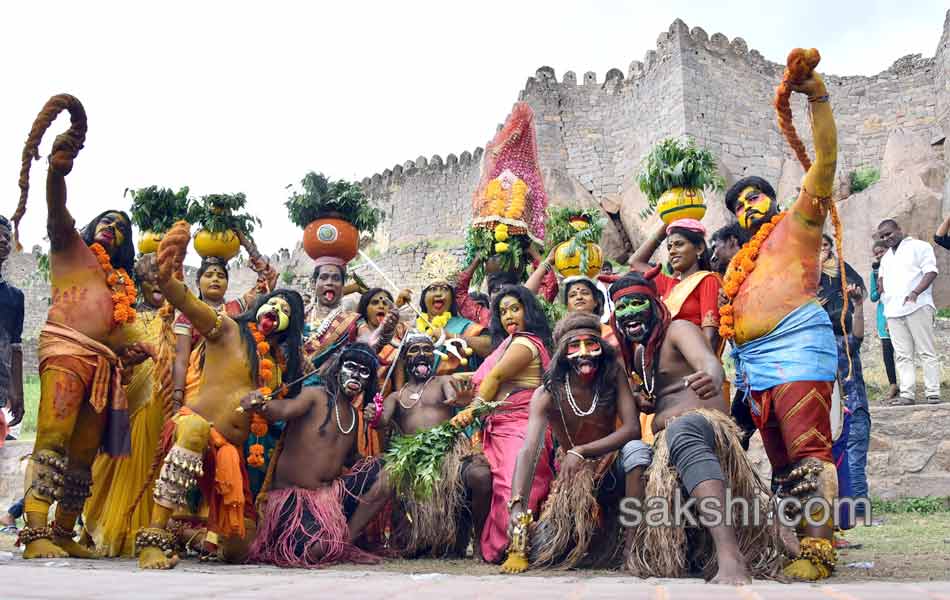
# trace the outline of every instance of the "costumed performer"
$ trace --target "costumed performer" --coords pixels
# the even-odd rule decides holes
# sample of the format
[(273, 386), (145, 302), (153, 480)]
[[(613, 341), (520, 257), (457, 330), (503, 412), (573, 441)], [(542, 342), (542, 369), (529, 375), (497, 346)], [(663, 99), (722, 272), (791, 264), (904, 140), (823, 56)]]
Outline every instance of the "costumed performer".
[[(653, 464), (647, 469), (646, 504), (635, 507), (640, 518), (627, 549), (626, 568), (638, 577), (686, 577), (692, 564), (700, 567), (703, 577), (717, 584), (749, 584), (749, 574), (772, 575), (781, 565), (782, 555), (768, 519), (770, 494), (751, 467), (741, 447), (737, 428), (723, 409), (721, 392), (724, 375), (720, 361), (709, 347), (701, 330), (686, 319), (673, 321), (653, 282), (658, 267), (643, 275), (632, 271), (611, 285), (610, 292), (616, 306), (613, 323), (623, 341), (624, 364), (640, 387), (641, 410), (655, 413), (653, 428), (655, 435)], [(683, 505), (684, 495), (696, 500), (701, 526), (687, 534), (689, 522), (676, 507)], [(663, 526), (648, 522), (643, 513), (659, 509), (664, 510)], [(741, 497), (747, 502), (748, 510), (725, 503), (727, 486), (732, 498)], [(726, 517), (725, 510), (732, 511), (731, 519)]]
[[(837, 364), (837, 351), (831, 321), (816, 299), (820, 270), (818, 262), (824, 221), (831, 211), (837, 233), (841, 232), (832, 200), (837, 154), (836, 128), (825, 84), (814, 69), (820, 59), (817, 50), (792, 50), (785, 73), (775, 97), (780, 127), (806, 169), (799, 196), (789, 210), (780, 214), (772, 187), (759, 177), (746, 177), (727, 190), (725, 204), (752, 238), (732, 259), (724, 279), (724, 292), (730, 302), (721, 307), (721, 336), (735, 339), (736, 384), (744, 390), (773, 470), (786, 493), (795, 488), (803, 501), (814, 495), (832, 504), (837, 495), (837, 480), (832, 459), (832, 438), (829, 415)], [(802, 525), (801, 557), (786, 568), (786, 575), (812, 581), (830, 576), (836, 559), (832, 543), (832, 516), (827, 509)], [(792, 124), (789, 97), (792, 90), (807, 95), (816, 157), (812, 164)]]
[(274, 463), (271, 487), (265, 486), (259, 533), (251, 548), (249, 561), (268, 563), (283, 567), (316, 567), (339, 562), (377, 563), (378, 558), (357, 548), (353, 543), (378, 511), (388, 502), (390, 492), (380, 459), (359, 456), (356, 447), (357, 409), (355, 405), (359, 397), (376, 395), (377, 354), (370, 346), (357, 342), (347, 346), (333, 358), (330, 372), (335, 375), (319, 386), (307, 385), (293, 398), (268, 401), (257, 391), (242, 398), (241, 405), (246, 410), (261, 414), (271, 422), (284, 421), (286, 425)]
[[(463, 479), (472, 496), (472, 510), (476, 541), (476, 554), (488, 562), (498, 563), (503, 559), (507, 543), (508, 510), (507, 503), (512, 496), (511, 489), (514, 466), (526, 434), (531, 398), (535, 389), (542, 385), (542, 374), (548, 367), (551, 336), (547, 320), (534, 294), (522, 286), (507, 286), (497, 292), (492, 303), (491, 337), (496, 349), (484, 361), (472, 378), (477, 394), (471, 406), (458, 413), (452, 422), (463, 427), (471, 424), (476, 406), (484, 402), (503, 400), (507, 403), (484, 418), (482, 430), (483, 454), (473, 456), (463, 467)], [(553, 443), (550, 433), (546, 433), (528, 496), (524, 507), (536, 512), (547, 495), (554, 475), (551, 463)]]
[(450, 355), (446, 358), (435, 355), (437, 372), (441, 375), (459, 371), (472, 371), (476, 369), (480, 360), (492, 352), (491, 338), (487, 333), (487, 327), (465, 317), (460, 314), (455, 291), (447, 279), (438, 278), (432, 280), (423, 288), (420, 300), (420, 309), (423, 314), (416, 322), (417, 329), (429, 334), (432, 338), (438, 340), (443, 330), (448, 338), (462, 338), (473, 351), (474, 355), (467, 358), (468, 364), (462, 365), (458, 358)]
[(243, 447), (251, 431), (252, 422), (248, 414), (238, 411), (241, 398), (252, 390), (259, 390), (265, 395), (297, 395), (299, 383), (287, 390), (281, 387), (282, 378), (294, 382), (301, 374), (300, 352), (304, 313), (301, 296), (292, 290), (279, 290), (261, 297), (252, 309), (234, 318), (215, 310), (197, 298), (172, 274), (180, 268), (190, 237), (188, 224), (182, 221), (175, 224), (159, 245), (159, 285), (167, 300), (187, 316), (195, 328), (205, 339), (205, 365), (197, 396), (188, 402), (165, 427), (162, 437), (164, 457), (153, 494), (155, 505), (149, 527), (138, 530), (135, 539), (140, 568), (169, 569), (177, 563), (177, 537), (166, 528), (173, 511), (186, 505), (191, 491), (197, 488), (209, 506), (208, 529), (217, 536), (221, 557), (228, 562), (243, 562), (257, 527)]
[[(25, 510), (27, 526), (20, 530), (18, 541), (26, 546), (23, 558), (94, 557), (94, 552), (74, 541), (74, 526), (92, 486), (91, 466), (100, 447), (113, 456), (128, 455), (130, 443), (127, 403), (122, 380), (122, 369), (142, 362), (147, 356), (140, 345), (126, 345), (126, 324), (135, 321), (135, 285), (131, 275), (134, 256), (130, 219), (124, 212), (109, 210), (95, 217), (80, 233), (75, 230), (75, 222), (66, 205), (66, 177), (72, 169), (74, 159), (82, 147), (86, 129), (85, 111), (77, 98), (63, 94), (50, 99), (36, 119), (25, 146), (20, 181), (21, 199), (13, 221), (16, 225), (25, 212), (31, 158), (37, 157), (40, 138), (62, 109), (71, 112), (71, 128), (54, 140), (47, 176), (47, 227), (50, 243), (50, 275), (52, 303), (38, 342), (40, 393), (36, 439), (25, 478)], [(56, 501), (54, 524), (48, 525), (49, 507)]]
[[(461, 472), (462, 462), (473, 450), (465, 433), (459, 433), (448, 454), (442, 457), (440, 473), (435, 477), (431, 494), (425, 499), (417, 499), (411, 491), (396, 490), (399, 505), (394, 532), (395, 546), (403, 556), (413, 558), (425, 555), (439, 557), (449, 556), (464, 557), (470, 540), (470, 524)], [(468, 405), (471, 395), (459, 392), (472, 384), (467, 380), (457, 380), (450, 376), (436, 374), (434, 341), (427, 335), (413, 330), (406, 336), (399, 360), (405, 373), (406, 384), (387, 396), (380, 413), (371, 406), (364, 407), (366, 420), (376, 429), (385, 429), (391, 424), (398, 428), (398, 436), (410, 437), (443, 424), (452, 419), (456, 407)], [(398, 438), (390, 444), (399, 445)]]
[(148, 525), (153, 507), (151, 495), (144, 494), (129, 516), (129, 509), (135, 503), (137, 494), (152, 482), (153, 473), (151, 467), (164, 423), (173, 414), (171, 393), (172, 369), (174, 354), (174, 336), (172, 326), (175, 314), (174, 307), (164, 302), (164, 296), (158, 286), (158, 264), (155, 253), (142, 255), (135, 263), (135, 277), (138, 287), (137, 317), (135, 322), (127, 326), (129, 337), (150, 347), (151, 358), (134, 368), (125, 383), (131, 429), (131, 456), (119, 458), (100, 453), (92, 467), (94, 485), (83, 509), (84, 538), (88, 538), (104, 557), (133, 556), (134, 532)]
[[(521, 548), (512, 546), (501, 570), (511, 573), (524, 571), (530, 562), (532, 568), (573, 568), (582, 562), (609, 567), (620, 557), (621, 539), (618, 517), (619, 501), (624, 496), (643, 499), (642, 474), (651, 459), (651, 449), (640, 440), (638, 412), (625, 371), (616, 350), (600, 336), (600, 320), (593, 314), (575, 310), (558, 323), (554, 332), (555, 352), (544, 376), (544, 385), (536, 390), (532, 399), (526, 437), (517, 459), (509, 503), (510, 531), (525, 538)], [(558, 470), (556, 479), (536, 521), (525, 528), (533, 516), (526, 513), (525, 498), (531, 488), (534, 466), (549, 426), (558, 444)]]
[[(24, 416), (22, 334), (24, 318), (24, 295), (22, 291), (5, 280), (2, 275), (3, 265), (13, 248), (13, 232), (11, 223), (4, 216), (0, 215), (0, 315), (0, 392), (0, 448), (6, 439), (10, 428), (17, 426)], [(11, 421), (7, 424), (3, 408), (10, 412)]]
[[(395, 301), (390, 292), (383, 288), (371, 288), (361, 296), (357, 309), (360, 318), (358, 322), (358, 336), (365, 339), (369, 337), (383, 322), (393, 307), (399, 308), (407, 304), (411, 296), (411, 290), (403, 290)], [(380, 348), (378, 355), (380, 363), (378, 373), (379, 386), (380, 394), (384, 396), (392, 390), (393, 383), (386, 380), (390, 367), (395, 360), (401, 341), (405, 335), (407, 328), (403, 321), (398, 321), (391, 340)]]

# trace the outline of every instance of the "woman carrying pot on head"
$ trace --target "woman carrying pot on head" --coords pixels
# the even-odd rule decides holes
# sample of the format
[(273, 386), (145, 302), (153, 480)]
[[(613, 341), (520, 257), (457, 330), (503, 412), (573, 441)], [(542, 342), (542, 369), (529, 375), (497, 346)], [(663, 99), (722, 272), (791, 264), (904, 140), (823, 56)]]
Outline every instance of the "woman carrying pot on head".
[[(473, 498), (472, 510), (476, 536), (476, 553), (489, 562), (500, 562), (504, 557), (508, 542), (507, 528), (509, 521), (508, 505), (515, 462), (525, 439), (531, 397), (542, 382), (542, 375), (548, 365), (552, 331), (534, 294), (523, 286), (505, 286), (493, 297), (490, 332), (495, 349), (484, 361), (472, 378), (477, 393), (472, 405), (459, 413), (453, 420), (457, 425), (466, 426), (471, 423), (474, 407), (481, 403), (500, 401), (506, 402), (486, 417), (483, 423), (483, 454), (475, 455), (463, 469), (463, 479)], [(548, 431), (538, 460), (529, 498), (525, 506), (537, 512), (547, 494), (554, 474), (550, 460), (553, 446), (551, 435)]]
[(658, 274), (654, 280), (660, 295), (670, 311), (673, 320), (680, 319), (688, 320), (701, 328), (712, 350), (717, 352), (720, 345), (718, 299), (722, 285), (719, 278), (710, 265), (710, 250), (705, 240), (706, 230), (700, 221), (693, 219), (679, 219), (667, 225), (663, 224), (635, 251), (629, 262), (632, 269), (646, 273), (651, 267), (648, 261), (665, 240), (669, 257), (668, 264), (672, 275)]

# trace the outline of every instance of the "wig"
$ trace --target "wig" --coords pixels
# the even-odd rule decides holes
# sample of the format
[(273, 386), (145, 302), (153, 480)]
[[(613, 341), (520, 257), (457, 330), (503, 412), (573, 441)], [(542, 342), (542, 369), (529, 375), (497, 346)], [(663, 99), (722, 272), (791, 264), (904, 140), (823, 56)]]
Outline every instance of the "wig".
[(95, 243), (95, 230), (100, 221), (109, 214), (116, 214), (121, 215), (122, 219), (116, 221), (116, 225), (124, 238), (123, 242), (112, 259), (112, 264), (115, 269), (121, 268), (131, 274), (134, 270), (135, 251), (132, 239), (133, 235), (129, 216), (124, 211), (114, 210), (106, 210), (95, 217), (79, 232), (84, 243), (89, 246)]
[(542, 308), (535, 295), (525, 287), (520, 285), (503, 286), (493, 297), (490, 330), (493, 346), (497, 347), (509, 336), (502, 324), (500, 314), (500, 304), (503, 298), (510, 296), (515, 298), (524, 306), (525, 322), (524, 331), (538, 336), (549, 350), (552, 346), (551, 330)]
[(698, 258), (698, 269), (706, 271), (712, 271), (711, 262), (711, 253), (708, 245), (705, 240), (704, 235), (694, 230), (678, 227), (671, 227), (667, 230), (668, 236), (676, 234), (682, 236), (694, 246), (698, 248), (702, 246), (703, 249)]
[(376, 354), (369, 345), (361, 342), (354, 342), (346, 347), (333, 358), (327, 372), (333, 376), (325, 377), (323, 382), (327, 395), (327, 413), (319, 429), (321, 433), (330, 420), (330, 413), (337, 399), (339, 392), (339, 383), (338, 374), (344, 362), (353, 361), (369, 369), (371, 374), (362, 392), (364, 403), (372, 401), (378, 390), (378, 379), (377, 374), (379, 366), (379, 361)]
[[(610, 288), (610, 295), (616, 305), (622, 298), (628, 296), (639, 296), (650, 300), (654, 319), (652, 330), (644, 346), (644, 360), (647, 368), (651, 369), (655, 378), (659, 360), (659, 354), (666, 331), (671, 319), (670, 313), (665, 304), (659, 297), (653, 279), (660, 270), (656, 267), (644, 274), (634, 271), (629, 272), (612, 284)], [(622, 341), (620, 347), (624, 362), (628, 372), (633, 372), (635, 364), (635, 355), (634, 350), (626, 340), (616, 320), (616, 313), (611, 315), (610, 323), (618, 340)], [(637, 290), (625, 293), (624, 289), (633, 287)]]
[(559, 404), (563, 398), (564, 391), (563, 383), (572, 368), (567, 356), (568, 341), (577, 330), (591, 330), (601, 342), (601, 350), (600, 363), (595, 380), (591, 387), (600, 394), (600, 399), (609, 407), (615, 403), (617, 391), (615, 385), (617, 372), (619, 368), (616, 351), (612, 345), (604, 341), (600, 336), (600, 320), (596, 315), (580, 312), (573, 312), (565, 316), (556, 326), (554, 332), (554, 351), (548, 369), (543, 376), (543, 386)]
[[(251, 372), (256, 374), (258, 370), (258, 361), (257, 344), (247, 324), (256, 322), (258, 310), (272, 298), (278, 296), (287, 301), (291, 310), (290, 321), (287, 328), (283, 331), (278, 333), (272, 346), (277, 346), (277, 350), (283, 353), (286, 360), (286, 371), (282, 373), (282, 381), (293, 381), (300, 378), (302, 371), (301, 349), (305, 319), (303, 302), (299, 293), (292, 290), (280, 289), (260, 297), (253, 307), (234, 318), (239, 327), (240, 334), (245, 347), (245, 351), (251, 367)], [(287, 395), (293, 397), (299, 394), (302, 384), (298, 382), (289, 389)]]

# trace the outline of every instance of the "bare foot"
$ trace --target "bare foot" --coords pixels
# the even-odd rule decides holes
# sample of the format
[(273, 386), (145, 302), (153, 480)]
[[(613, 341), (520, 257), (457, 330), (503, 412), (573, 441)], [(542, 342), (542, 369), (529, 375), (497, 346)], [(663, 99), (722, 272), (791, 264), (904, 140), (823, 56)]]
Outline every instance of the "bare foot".
[(717, 575), (709, 582), (714, 584), (731, 585), (746, 585), (751, 583), (751, 579), (745, 566), (744, 561), (737, 561), (730, 559), (720, 559)]
[(33, 541), (27, 544), (23, 553), (23, 559), (48, 558), (65, 558), (69, 556), (67, 552), (58, 546), (49, 539), (41, 538)]
[(816, 565), (807, 559), (799, 558), (786, 566), (783, 572), (786, 577), (802, 581), (813, 581), (826, 578), (830, 576), (830, 570), (823, 566)]
[(516, 574), (525, 572), (528, 568), (528, 559), (523, 555), (518, 553), (510, 552), (505, 561), (501, 566), (501, 572), (507, 574)]
[(57, 537), (52, 541), (70, 556), (75, 558), (90, 559), (100, 558), (94, 547), (90, 548), (80, 544), (74, 540), (69, 538), (61, 538)]
[(166, 556), (164, 552), (159, 547), (150, 546), (145, 548), (140, 552), (139, 561), (139, 567), (143, 569), (170, 569), (175, 567), (179, 560), (178, 556), (174, 554), (170, 556)]

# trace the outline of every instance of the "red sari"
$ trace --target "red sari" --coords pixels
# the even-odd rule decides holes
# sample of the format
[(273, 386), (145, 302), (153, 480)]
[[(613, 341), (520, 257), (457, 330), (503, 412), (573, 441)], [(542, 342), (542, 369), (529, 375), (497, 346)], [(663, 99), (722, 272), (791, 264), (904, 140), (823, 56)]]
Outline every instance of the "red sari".
[[(508, 502), (512, 493), (511, 489), (516, 459), (524, 443), (529, 415), (530, 401), (535, 389), (523, 389), (512, 393), (505, 399), (508, 404), (493, 412), (485, 419), (483, 427), (483, 450), (492, 472), (492, 495), (490, 511), (481, 535), (481, 550), (483, 558), (489, 562), (499, 562), (503, 559), (508, 543), (507, 528), (509, 520)], [(553, 440), (549, 429), (545, 432), (544, 443), (535, 472), (527, 506), (536, 514), (547, 496), (554, 474), (549, 460), (553, 447)], [(511, 336), (487, 357), (473, 377), (473, 383), (478, 386), (504, 354), (515, 336)], [(539, 337), (529, 333), (514, 334), (528, 340), (538, 348), (542, 372), (548, 368), (549, 355)]]

